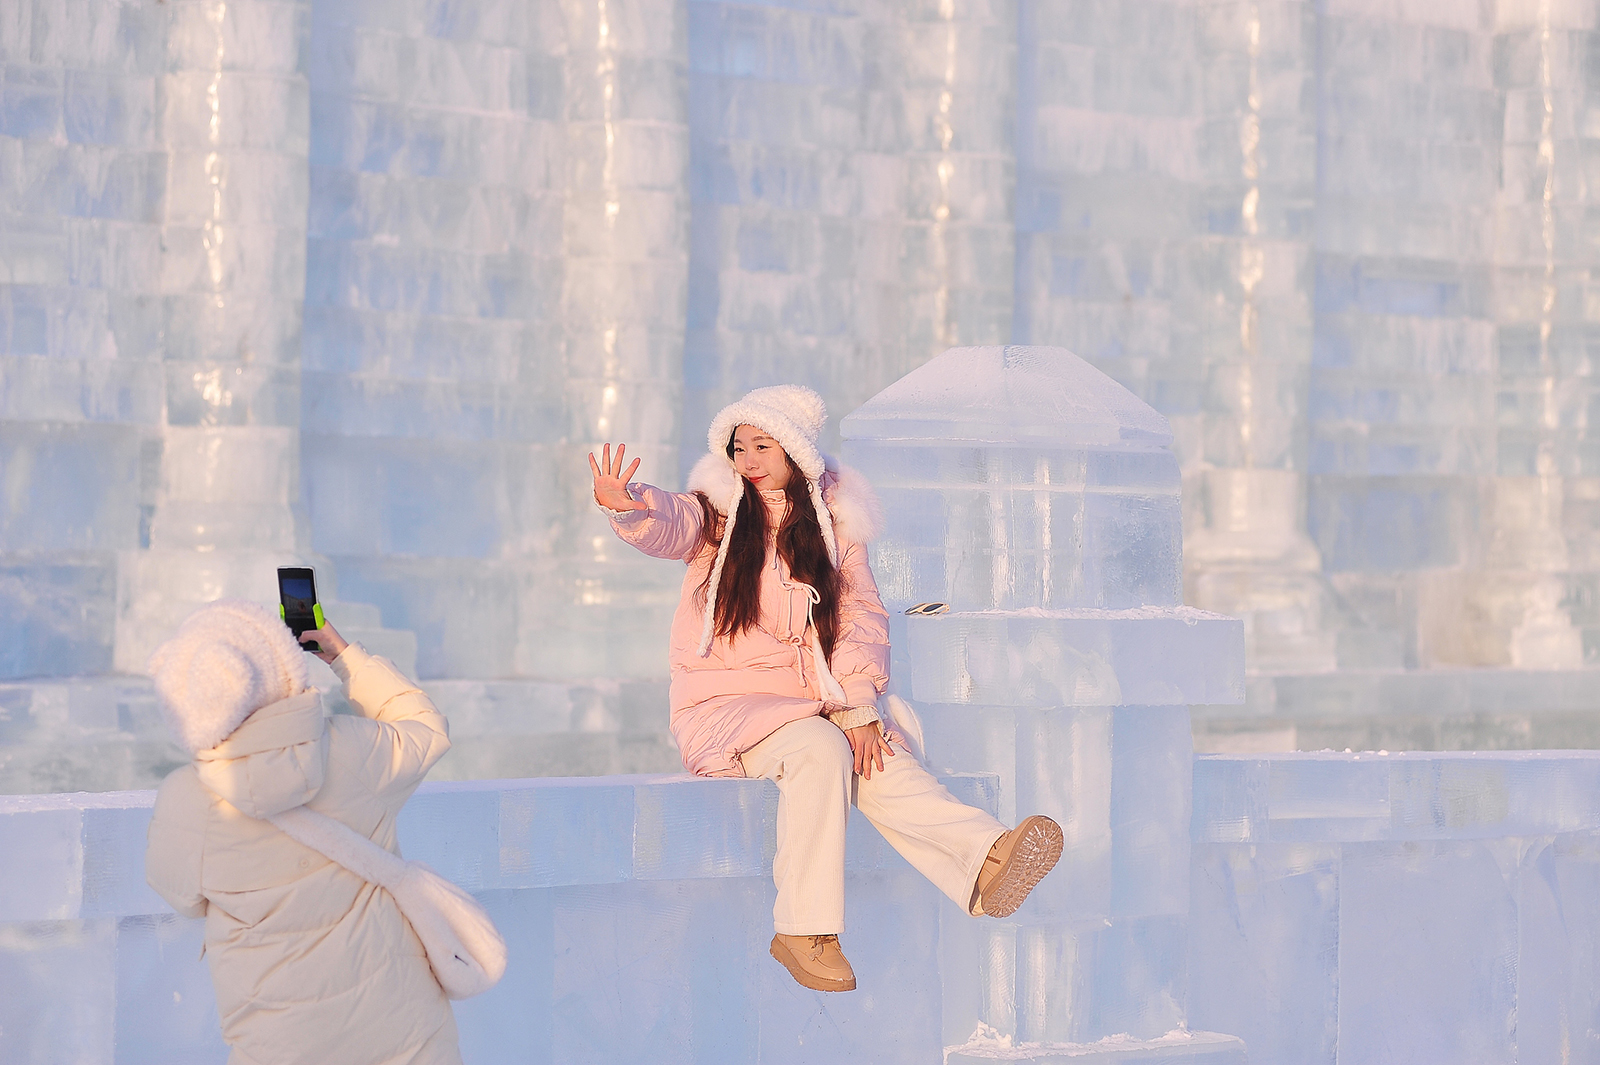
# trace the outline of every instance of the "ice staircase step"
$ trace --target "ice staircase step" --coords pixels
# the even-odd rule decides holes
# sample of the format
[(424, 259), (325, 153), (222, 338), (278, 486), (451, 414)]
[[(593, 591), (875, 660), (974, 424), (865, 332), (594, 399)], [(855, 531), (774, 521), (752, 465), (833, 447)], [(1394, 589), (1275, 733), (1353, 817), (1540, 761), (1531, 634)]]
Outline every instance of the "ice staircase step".
[(1246, 1065), (1248, 1060), (1244, 1042), (1236, 1036), (1208, 1032), (1176, 1031), (1152, 1040), (1141, 1040), (1116, 1035), (1091, 1043), (1024, 1043), (1014, 1046), (1006, 1045), (1004, 1040), (977, 1038), (965, 1045), (946, 1048), (945, 1065), (977, 1065), (981, 1063), (1006, 1062), (1021, 1065), (1143, 1065), (1148, 1062), (1169, 1065)]

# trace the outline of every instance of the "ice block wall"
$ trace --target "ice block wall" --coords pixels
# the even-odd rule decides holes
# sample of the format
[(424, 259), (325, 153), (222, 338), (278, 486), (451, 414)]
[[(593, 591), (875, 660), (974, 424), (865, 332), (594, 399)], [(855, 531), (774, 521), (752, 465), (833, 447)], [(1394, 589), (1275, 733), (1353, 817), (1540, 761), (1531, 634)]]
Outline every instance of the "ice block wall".
[[(1010, 208), (1015, 177), (1013, 108), (1018, 26), (1011, 2), (911, 6), (874, 0), (828, 5), (755, 4), (690, 2), (689, 116), (693, 158), (688, 331), (684, 356), (683, 459), (686, 470), (702, 450), (704, 427), (719, 408), (757, 385), (792, 379), (817, 389), (841, 415), (949, 346), (1003, 343), (1010, 337), (1013, 246)], [(825, 448), (837, 445), (836, 426), (828, 427)]]
[(298, 361), (304, 254), (306, 105), (301, 47), (306, 28), (304, 4), (246, 2), (229, 5), (11, 4), (0, 19), (4, 67), (4, 339), (6, 511), (4, 589), (8, 630), (5, 676), (73, 675), (139, 668), (149, 640), (195, 601), (260, 587), (245, 571), (294, 549), (298, 461)]
[[(938, 922), (955, 908), (853, 814), (847, 858), (851, 955), (863, 989), (822, 1003), (767, 956), (774, 891), (770, 875), (777, 794), (771, 783), (658, 776), (424, 785), (399, 819), (402, 846), (481, 899), (508, 941), (510, 960), (504, 980), (490, 993), (455, 1005), (464, 1059), (475, 1063), (610, 1061), (695, 1062), (928, 1062), (940, 1059), (941, 1003), (962, 988), (945, 989), (938, 963)], [(200, 956), (203, 922), (177, 918), (143, 882), (143, 848), (154, 792), (117, 792), (92, 796), (0, 797), (0, 940), (0, 1060), (10, 1063), (78, 1062), (87, 1065), (224, 1061), (228, 1050), (221, 1041), (209, 971)], [(942, 777), (962, 800), (994, 810), (996, 785), (992, 776)]]
[(684, 296), (687, 149), (682, 94), (685, 25), (677, 4), (593, 1), (563, 4), (370, 7), (330, 1), (312, 5), (312, 142), (304, 399), (306, 503), (314, 548), (333, 561), (348, 596), (381, 606), (387, 623), (416, 632), (425, 676), (658, 676), (664, 672), (664, 613), (648, 599), (671, 574), (618, 550), (588, 501), (586, 452), (603, 440), (627, 440), (655, 480), (675, 484)]
[[(676, 573), (619, 549), (587, 503), (584, 452), (603, 439), (629, 439), (648, 479), (676, 486), (712, 410), (749, 386), (792, 379), (816, 386), (838, 416), (950, 346), (1014, 342), (1074, 349), (1170, 418), (1185, 494), (1187, 599), (1245, 619), (1251, 667), (1260, 677), (1499, 666), (1553, 674), (1600, 662), (1600, 480), (1594, 469), (1591, 281), (1596, 17), (1591, 5), (1511, 0), (1476, 5), (1028, 0), (937, 4), (581, 0), (526, 8), (504, 0), (109, 3), (17, 0), (0, 13), (4, 407), (0, 407), (2, 674), (8, 680), (130, 671), (188, 604), (230, 590), (269, 599), (273, 560), (317, 561), (340, 596), (378, 606), (384, 624), (416, 633), (423, 674), (458, 681), (660, 679)], [(1293, 702), (1273, 681), (1253, 703)]]
[(1382, 752), (1356, 755), (1201, 756), (1195, 766), (1190, 960), (1190, 1021), (1242, 1035), (1253, 1061), (1284, 1063), (1578, 1061), (1592, 1058), (1596, 1007), (1596, 834), (1600, 827), (1600, 759), (1594, 752), (1516, 752), (1390, 755)]

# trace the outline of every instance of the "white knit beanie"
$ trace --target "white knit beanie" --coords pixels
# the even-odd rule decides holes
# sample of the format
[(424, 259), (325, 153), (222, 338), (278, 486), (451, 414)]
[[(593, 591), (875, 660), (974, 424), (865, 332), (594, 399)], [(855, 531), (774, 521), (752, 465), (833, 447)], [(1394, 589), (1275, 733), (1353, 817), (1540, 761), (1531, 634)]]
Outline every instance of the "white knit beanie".
[(180, 746), (192, 754), (214, 747), (234, 732), (256, 709), (301, 693), (309, 686), (305, 653), (281, 618), (260, 604), (242, 599), (224, 599), (202, 606), (186, 619), (175, 635), (154, 651), (148, 663), (166, 722)]
[(738, 512), (744, 497), (744, 480), (727, 456), (728, 443), (739, 425), (757, 427), (776, 440), (804, 475), (829, 557), (836, 567), (840, 559), (831, 513), (822, 496), (821, 481), (828, 462), (816, 444), (828, 418), (825, 403), (815, 391), (800, 385), (776, 385), (756, 389), (724, 408), (712, 419), (707, 436), (709, 453), (735, 469), (731, 496), (719, 508), (727, 515), (722, 537), (709, 579), (705, 619), (698, 653), (706, 655), (712, 642), (718, 590)]

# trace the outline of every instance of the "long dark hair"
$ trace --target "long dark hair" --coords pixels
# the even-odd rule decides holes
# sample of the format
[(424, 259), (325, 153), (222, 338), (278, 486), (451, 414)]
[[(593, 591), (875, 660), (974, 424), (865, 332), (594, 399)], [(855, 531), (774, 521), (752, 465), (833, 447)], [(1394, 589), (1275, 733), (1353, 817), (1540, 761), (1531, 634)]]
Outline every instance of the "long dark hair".
[[(777, 550), (795, 580), (813, 586), (820, 598), (812, 613), (823, 654), (831, 659), (838, 633), (838, 610), (842, 580), (828, 553), (803, 471), (786, 454), (790, 475), (784, 490), (790, 503), (776, 538)], [(740, 475), (743, 486), (742, 507), (734, 524), (715, 605), (714, 633), (731, 639), (759, 623), (761, 580), (768, 536), (768, 517), (765, 503), (755, 485)], [(696, 492), (704, 512), (703, 533), (707, 545), (721, 545), (721, 518), (703, 492)], [(702, 602), (708, 594), (710, 569), (699, 591)], [(730, 461), (734, 455), (731, 436), (726, 450)]]

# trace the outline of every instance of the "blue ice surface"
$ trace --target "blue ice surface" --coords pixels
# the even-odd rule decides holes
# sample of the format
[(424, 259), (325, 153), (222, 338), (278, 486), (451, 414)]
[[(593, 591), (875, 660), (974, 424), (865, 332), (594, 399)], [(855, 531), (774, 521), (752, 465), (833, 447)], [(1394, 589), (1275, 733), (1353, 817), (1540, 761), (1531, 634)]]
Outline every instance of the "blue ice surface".
[[(486, 1063), (555, 1060), (926, 1062), (940, 1054), (943, 989), (938, 929), (944, 913), (971, 923), (853, 812), (847, 855), (847, 946), (863, 987), (853, 996), (826, 996), (800, 988), (769, 956), (776, 790), (769, 782), (673, 775), (426, 783), (400, 815), (400, 835), (408, 857), (422, 860), (480, 897), (507, 939), (511, 958), (505, 980), (489, 993), (456, 1006), (466, 1059)], [(87, 1062), (218, 1060), (222, 1055), (209, 974), (200, 958), (201, 922), (177, 918), (143, 882), (144, 843), (154, 792), (0, 797), (0, 1015), (0, 1060), (37, 1060), (31, 1047)], [(940, 778), (960, 799), (994, 811), (998, 792), (992, 775), (948, 774)]]
[(1195, 763), (1189, 944), (1190, 1025), (1237, 1033), (1261, 1060), (1290, 1063), (1556, 1060), (1584, 1043), (1598, 1013), (1593, 974), (1600, 896), (1593, 891), (1600, 852), (1600, 751), (1201, 755)]

